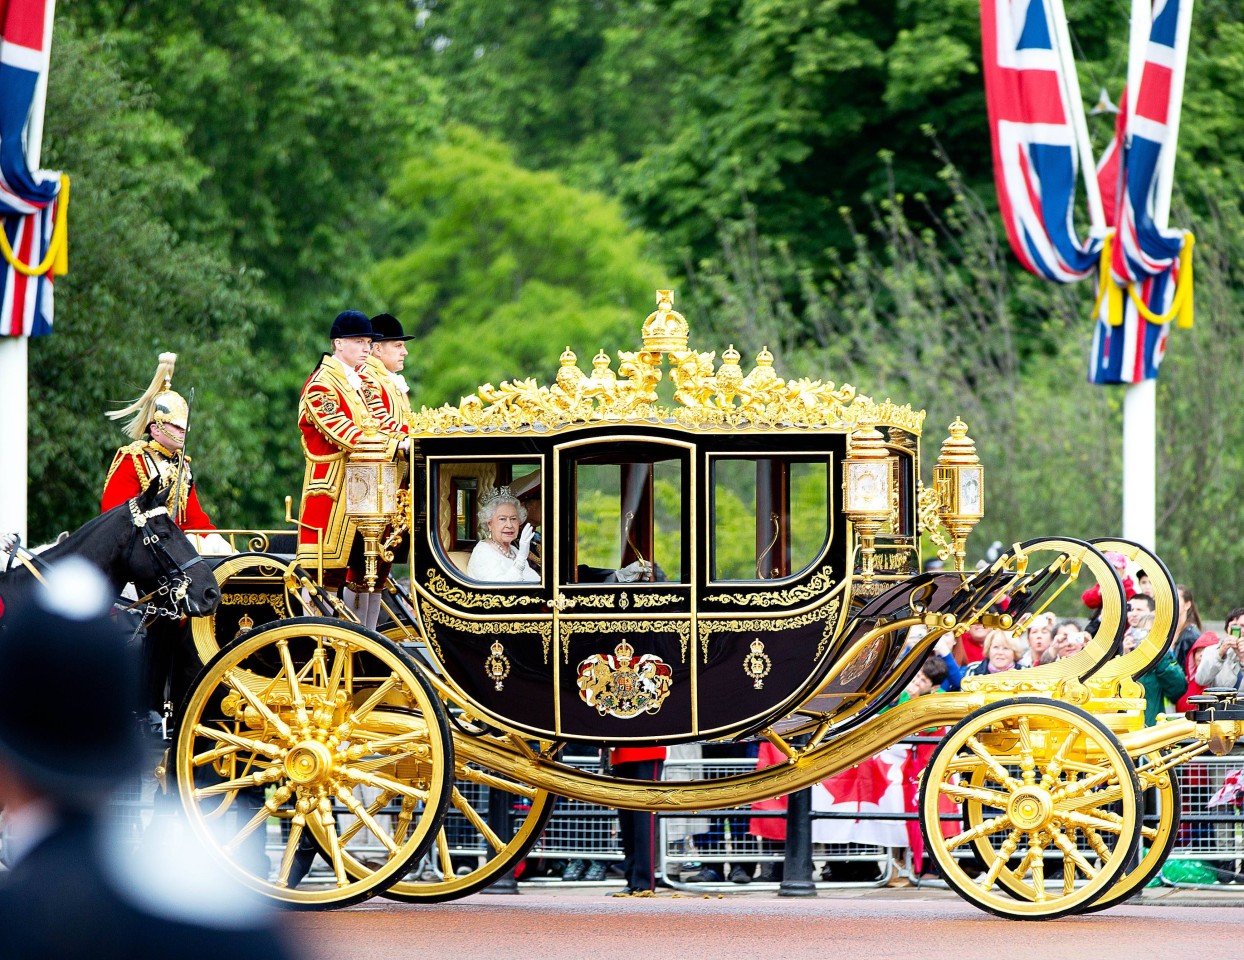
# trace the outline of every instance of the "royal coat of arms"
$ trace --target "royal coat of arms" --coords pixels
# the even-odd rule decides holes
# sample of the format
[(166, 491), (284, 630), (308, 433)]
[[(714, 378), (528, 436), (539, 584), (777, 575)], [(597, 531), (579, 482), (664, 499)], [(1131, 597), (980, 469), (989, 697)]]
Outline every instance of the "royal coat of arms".
[(634, 649), (624, 640), (615, 647), (614, 654), (593, 654), (579, 663), (577, 684), (581, 698), (588, 706), (595, 707), (600, 714), (626, 719), (645, 713), (656, 714), (669, 694), (672, 678), (671, 668), (656, 655), (647, 654), (634, 658)]

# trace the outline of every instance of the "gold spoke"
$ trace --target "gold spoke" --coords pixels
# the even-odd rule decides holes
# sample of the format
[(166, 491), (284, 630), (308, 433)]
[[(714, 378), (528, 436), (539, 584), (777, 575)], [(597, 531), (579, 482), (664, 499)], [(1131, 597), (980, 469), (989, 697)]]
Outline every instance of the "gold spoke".
[(414, 742), (422, 742), (427, 740), (428, 735), (426, 727), (396, 735), (370, 740), (366, 731), (361, 731), (358, 736), (359, 742), (350, 748), (350, 755), (354, 757), (356, 750), (359, 757), (371, 752), (379, 752), (397, 747), (402, 747)]
[(963, 784), (955, 784), (943, 782), (939, 786), (939, 792), (957, 801), (976, 800), (984, 805), (1004, 810), (1008, 807), (1009, 796), (1000, 792)]
[(338, 841), (338, 836), (336, 830), (336, 822), (330, 798), (326, 795), (321, 795), (318, 806), (319, 823), (325, 835), (330, 861), (338, 888), (344, 887), (350, 882), (345, 870), (341, 846)]
[(217, 784), (195, 789), (194, 794), (195, 799), (202, 799), (247, 788), (265, 786), (269, 783), (275, 782), (283, 776), (283, 771), (281, 767), (269, 767), (250, 774)]
[(1010, 775), (1006, 770), (988, 751), (979, 741), (976, 737), (969, 737), (966, 742), (966, 746), (977, 756), (981, 759), (987, 769), (993, 774), (995, 781), (1012, 790), (1019, 788), (1020, 782)]
[(1092, 816), (1076, 812), (1066, 812), (1061, 814), (1062, 819), (1087, 831), (1091, 829), (1116, 834), (1122, 833), (1124, 825), (1121, 820), (1117, 821), (1111, 819), (1102, 811), (1099, 816)]
[[(389, 835), (379, 824), (368, 810), (362, 803), (350, 790), (343, 786), (339, 786), (336, 791), (336, 796), (357, 818), (356, 823), (365, 825), (372, 834), (378, 840), (387, 848), (391, 856), (397, 854), (399, 849), (397, 845)], [(344, 845), (346, 841), (343, 836), (341, 841)]]
[[(394, 796), (393, 792), (384, 791), (366, 809), (369, 814), (374, 817)], [(360, 817), (344, 831), (340, 834), (340, 843), (347, 844), (365, 825)]]
[(1071, 749), (1083, 734), (1077, 729), (1073, 729), (1071, 733), (1065, 737), (1058, 749), (1047, 764), (1045, 773), (1040, 784), (1045, 790), (1050, 790), (1058, 781)]
[(1016, 828), (1007, 836), (984, 877), (977, 881), (979, 886), (986, 891), (991, 889), (1003, 869), (1017, 848), (1021, 837), (1021, 832)]
[(326, 683), (326, 702), (330, 704), (334, 702), (343, 678), (345, 662), (347, 655), (343, 648), (344, 644), (331, 644), (334, 653), (332, 667)]
[(259, 827), (265, 824), (269, 817), (274, 815), (293, 793), (292, 788), (287, 784), (281, 784), (256, 812), (253, 816), (224, 847), (225, 852), (231, 854)]
[(288, 887), (289, 877), (295, 855), (297, 851), (306, 820), (306, 816), (310, 809), (310, 801), (306, 799), (299, 799), (294, 816), (291, 821), (289, 833), (282, 856), (282, 860), (276, 882), (277, 886)]
[(442, 873), (446, 880), (453, 878), (455, 874), (445, 829), (443, 827), (437, 834), (436, 843), (438, 854), (440, 860)]
[(1111, 850), (1097, 831), (1090, 829), (1085, 829), (1084, 832), (1086, 839), (1097, 854), (1100, 860), (1105, 864), (1112, 858), (1113, 854)]
[(290, 692), (291, 702), (295, 712), (296, 721), (300, 727), (305, 728), (308, 723), (305, 701), (289, 649), (288, 639), (277, 640), (277, 646), (286, 677), (286, 682)]
[(366, 717), (400, 681), (395, 672), (383, 681), (360, 707), (350, 715), (349, 722), (355, 726), (361, 724)]
[(1030, 785), (1035, 783), (1035, 759), (1032, 744), (1029, 720), (1027, 716), (1020, 716), (1017, 720), (1017, 727), (1020, 749), (1020, 764), (1024, 783)]
[(238, 678), (234, 671), (230, 670), (223, 675), (226, 682), (248, 702), (283, 739), (292, 739), (292, 734), (288, 725), (282, 720), (255, 694)]
[(427, 791), (419, 789), (384, 775), (367, 772), (350, 767), (341, 769), (341, 775), (352, 783), (372, 786), (421, 801), (426, 801), (428, 797)]
[(397, 823), (394, 835), (395, 841), (400, 844), (404, 843), (411, 827), (417, 803), (409, 797), (404, 797), (397, 817)]
[(504, 843), (480, 816), (455, 787), (452, 794), (452, 803), (459, 810), (495, 850), (500, 851), (505, 847)]
[(968, 830), (946, 840), (947, 848), (953, 850), (965, 844), (1012, 827), (1012, 823), (1007, 815), (987, 820)]
[[(240, 749), (252, 751), (273, 759), (280, 757), (285, 751), (278, 745), (268, 743), (225, 730), (214, 729), (201, 723), (195, 725), (194, 730), (196, 735), (221, 741), (232, 746), (235, 750)], [(208, 754), (199, 754), (194, 757), (195, 765), (202, 765), (199, 758)], [(220, 752), (224, 748), (218, 748), (207, 753), (218, 753), (223, 757), (227, 752)], [(212, 761), (205, 759), (204, 763)]]
[(1039, 844), (1031, 844), (1029, 850), (1032, 862), (1031, 863), (1032, 884), (1036, 902), (1044, 902), (1046, 898), (1044, 870), (1044, 846)]
[(1064, 853), (1064, 877), (1069, 875), (1066, 865), (1068, 861), (1088, 879), (1092, 879), (1097, 876), (1097, 872), (1093, 868), (1078, 850), (1073, 842), (1065, 835), (1061, 833), (1056, 833), (1053, 838), (1055, 845)]

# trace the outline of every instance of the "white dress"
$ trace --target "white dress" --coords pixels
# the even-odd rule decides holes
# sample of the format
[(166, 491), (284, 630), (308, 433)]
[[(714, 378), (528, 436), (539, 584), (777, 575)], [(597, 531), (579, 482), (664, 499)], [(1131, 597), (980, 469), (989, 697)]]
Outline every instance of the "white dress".
[(478, 543), (473, 550), (466, 569), (466, 575), (471, 579), (487, 582), (516, 582), (539, 583), (541, 579), (540, 574), (529, 566), (525, 557), (520, 559), (516, 556), (505, 557), (493, 541), (483, 540)]

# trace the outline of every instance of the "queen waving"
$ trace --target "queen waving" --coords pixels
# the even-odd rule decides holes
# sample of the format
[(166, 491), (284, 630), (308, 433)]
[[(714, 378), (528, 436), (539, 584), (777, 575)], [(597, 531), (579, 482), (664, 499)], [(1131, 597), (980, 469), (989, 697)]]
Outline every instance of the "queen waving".
[(480, 540), (472, 551), (466, 572), (467, 576), (473, 579), (490, 582), (516, 582), (535, 583), (540, 581), (540, 574), (527, 562), (535, 532), (531, 524), (527, 523), (526, 509), (507, 487), (503, 486), (498, 490), (483, 495), (478, 513)]

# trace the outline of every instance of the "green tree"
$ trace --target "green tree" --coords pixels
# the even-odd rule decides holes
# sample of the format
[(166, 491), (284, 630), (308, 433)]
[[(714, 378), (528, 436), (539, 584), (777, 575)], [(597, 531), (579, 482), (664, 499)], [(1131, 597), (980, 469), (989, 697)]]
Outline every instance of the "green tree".
[(558, 355), (564, 346), (572, 345), (585, 369), (598, 347), (611, 351), (634, 343), (641, 323), (668, 274), (644, 256), (644, 236), (627, 228), (617, 205), (602, 196), (568, 187), (555, 173), (527, 171), (515, 165), (507, 149), (466, 128), (452, 128), (444, 140), (411, 158), (393, 183), (390, 215), (400, 233), (391, 241), (404, 252), (377, 265), (370, 278), (389, 309), (417, 334), (406, 369), (417, 382), (415, 396), (428, 405), (457, 400), (483, 382), (543, 374), (549, 381), (556, 372)]
[(248, 347), (253, 322), (264, 323), (270, 311), (251, 276), (234, 266), (220, 245), (184, 240), (157, 211), (173, 196), (190, 203), (206, 171), (189, 155), (180, 132), (152, 109), (152, 97), (123, 80), (115, 53), (105, 40), (81, 38), (70, 24), (60, 23), (56, 35), (45, 132), (44, 163), (68, 170), (73, 178), (70, 273), (57, 283), (56, 332), (30, 344), (30, 532), (36, 540), (78, 526), (95, 514), (113, 451), (128, 439), (102, 413), (139, 394), (151, 379), (158, 353), (172, 348), (181, 354), (175, 386), (183, 392), (197, 388), (190, 440), (205, 505), (220, 524), (229, 524), (254, 487), (271, 487), (273, 477), (262, 453), (253, 387), (260, 370)]

